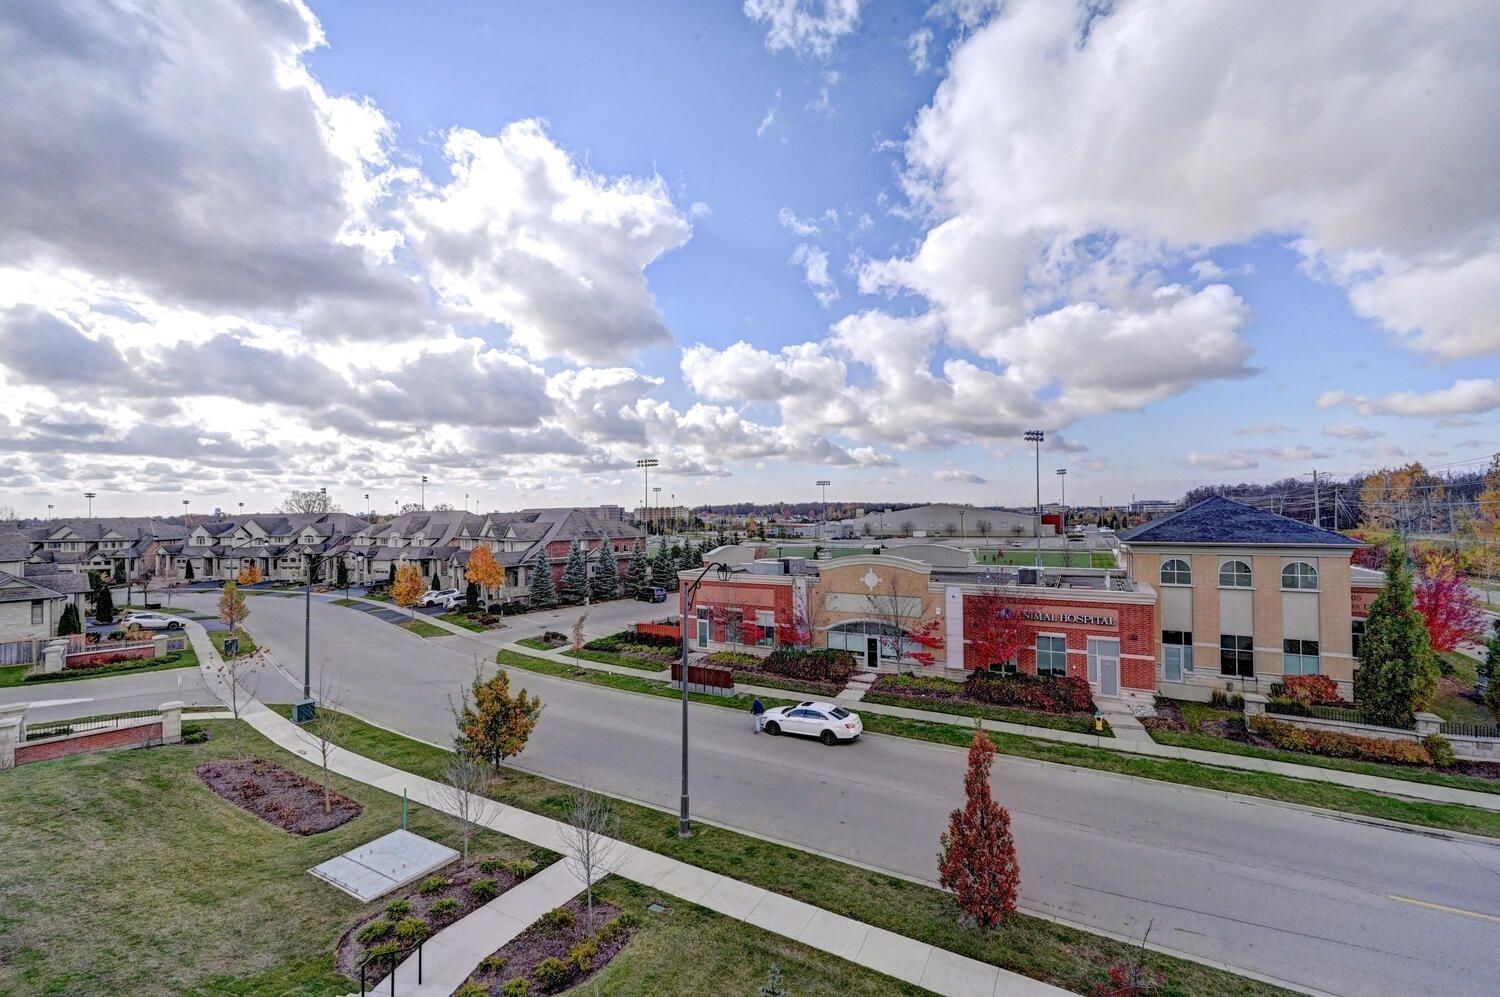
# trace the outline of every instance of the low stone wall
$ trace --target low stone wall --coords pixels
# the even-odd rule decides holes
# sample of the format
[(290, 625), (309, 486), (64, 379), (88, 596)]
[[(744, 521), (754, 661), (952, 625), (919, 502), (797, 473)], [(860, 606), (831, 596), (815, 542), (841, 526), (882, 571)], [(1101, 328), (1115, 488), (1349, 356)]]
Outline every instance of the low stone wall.
[(122, 748), (155, 746), (162, 743), (162, 722), (158, 720), (31, 742), (15, 748), (15, 764), (20, 765), (79, 754)]
[(155, 646), (151, 643), (99, 645), (86, 651), (66, 654), (64, 661), (64, 669), (79, 669), (96, 665), (128, 660), (146, 659), (156, 656)]
[(1245, 717), (1264, 714), (1272, 719), (1306, 729), (1327, 731), (1359, 736), (1418, 742), (1433, 734), (1440, 734), (1450, 742), (1457, 757), (1467, 760), (1500, 762), (1500, 738), (1472, 736), (1442, 733), (1443, 718), (1431, 713), (1416, 713), (1414, 729), (1396, 728), (1314, 717), (1307, 717), (1270, 712), (1266, 708), (1268, 698), (1257, 694), (1245, 693)]

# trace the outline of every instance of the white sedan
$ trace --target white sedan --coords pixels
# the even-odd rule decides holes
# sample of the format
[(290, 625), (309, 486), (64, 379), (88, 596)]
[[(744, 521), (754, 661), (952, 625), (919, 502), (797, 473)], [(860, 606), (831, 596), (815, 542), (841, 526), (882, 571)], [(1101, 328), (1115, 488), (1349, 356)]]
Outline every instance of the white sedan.
[(763, 714), (764, 729), (769, 735), (792, 734), (817, 738), (827, 745), (857, 739), (863, 731), (861, 717), (833, 703), (808, 701), (792, 706), (772, 708)]
[(141, 629), (167, 629), (172, 630), (181, 629), (183, 625), (181, 620), (156, 613), (148, 612), (134, 612), (125, 616), (121, 622), (127, 628), (137, 627)]

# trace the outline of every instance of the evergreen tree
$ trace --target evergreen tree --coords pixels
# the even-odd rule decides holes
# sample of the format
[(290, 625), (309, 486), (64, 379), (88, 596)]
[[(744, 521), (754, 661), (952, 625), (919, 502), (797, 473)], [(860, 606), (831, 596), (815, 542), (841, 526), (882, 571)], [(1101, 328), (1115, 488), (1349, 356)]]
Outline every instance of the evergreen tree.
[(394, 561), (392, 561), (389, 566), (388, 577), (388, 583), (393, 585), (395, 581), (396, 571), (396, 566)]
[(187, 560), (185, 564), (185, 572), (184, 577), (187, 582), (193, 582), (195, 579), (195, 573), (192, 560)]
[(1483, 673), (1487, 677), (1488, 689), (1485, 700), (1495, 714), (1500, 718), (1500, 619), (1496, 619), (1492, 625), (1492, 633), (1486, 643), (1486, 659), (1481, 665)]
[(663, 547), (658, 550), (657, 556), (652, 560), (650, 584), (664, 588), (670, 591), (676, 589), (676, 580), (677, 564), (671, 559), (667, 548)]
[(477, 609), (479, 604), (479, 586), (474, 581), (469, 581), (466, 586), (465, 591), (465, 603), (466, 607), (469, 611), (473, 611)]
[(440, 581), (439, 574), (435, 571), (434, 571), (429, 582), (429, 589), (435, 591), (440, 589), (443, 587)]
[(112, 592), (108, 585), (101, 585), (96, 598), (96, 610), (95, 615), (98, 622), (106, 624), (114, 622), (115, 612), (112, 599)]
[(568, 557), (560, 580), (559, 593), (563, 603), (580, 604), (584, 602), (588, 593), (588, 576), (587, 563), (582, 540), (575, 539), (571, 544)]
[(694, 544), (691, 539), (684, 543), (681, 555), (677, 563), (680, 570), (691, 570), (702, 566), (703, 554)]
[(633, 599), (637, 597), (642, 588), (649, 584), (650, 574), (650, 567), (646, 558), (643, 544), (638, 542), (628, 563), (624, 584), (624, 593), (627, 598)]
[(529, 590), (529, 602), (532, 609), (549, 608), (557, 605), (558, 600), (556, 588), (553, 583), (550, 565), (544, 553), (532, 565), (532, 575)]
[(669, 549), (668, 556), (669, 561), (675, 566), (682, 566), (683, 550), (681, 543), (674, 542)]
[(336, 563), (336, 575), (335, 588), (349, 588), (348, 568), (345, 562), (342, 558)]
[(1393, 538), (1388, 551), (1385, 584), (1371, 606), (1360, 647), (1359, 666), (1355, 674), (1355, 699), (1367, 722), (1394, 727), (1411, 727), (1414, 712), (1427, 708), (1435, 692), (1438, 672), (1424, 619), (1415, 608), (1413, 585), (1399, 542)]
[(595, 568), (590, 584), (592, 600), (598, 602), (614, 600), (620, 598), (620, 580), (616, 557), (611, 543), (606, 540), (601, 543), (596, 552)]
[(721, 528), (717, 533), (714, 541), (715, 547), (720, 547), (728, 545), (729, 539), (725, 532)]
[(785, 988), (783, 973), (779, 965), (773, 963), (768, 973), (767, 981), (759, 989), (759, 997), (789, 997), (790, 991)]
[(57, 631), (57, 636), (64, 636), (81, 633), (82, 629), (76, 603), (69, 602), (60, 616)]

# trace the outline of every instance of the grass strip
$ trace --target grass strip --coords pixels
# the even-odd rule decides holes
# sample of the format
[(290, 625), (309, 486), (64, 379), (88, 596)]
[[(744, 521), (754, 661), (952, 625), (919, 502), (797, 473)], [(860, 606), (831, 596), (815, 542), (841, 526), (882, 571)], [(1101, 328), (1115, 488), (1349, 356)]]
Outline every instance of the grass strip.
[(526, 637), (516, 641), (517, 644), (538, 650), (548, 651), (553, 650), (563, 645), (556, 644), (548, 642), (539, 637)]
[[(967, 703), (953, 700), (927, 699), (871, 692), (865, 695), (861, 702), (970, 717), (981, 717), (988, 720), (1089, 734), (1095, 734), (1091, 718), (1054, 714), (980, 703)], [(1106, 737), (1114, 737), (1106, 723)]]
[(397, 624), (401, 628), (424, 638), (438, 637), (450, 635), (450, 631), (423, 620), (408, 620)]
[[(505, 649), (497, 651), (496, 661), (499, 665), (618, 690), (675, 699), (681, 699), (681, 692), (666, 682), (573, 666), (553, 660), (539, 658)], [(743, 694), (724, 696), (689, 692), (690, 701), (704, 704), (748, 711), (756, 697)], [(766, 707), (792, 705), (793, 700), (761, 699)]]
[[(1136, 946), (1021, 914), (999, 931), (986, 931), (964, 926), (950, 895), (944, 891), (702, 823), (687, 840), (677, 836), (677, 816), (616, 799), (613, 804), (621, 839), (647, 849), (957, 953), (1084, 994), (1109, 987), (1109, 967), (1131, 965), (1142, 955)], [(446, 751), (351, 719), (339, 743), (347, 749), (419, 775), (438, 779)], [(1193, 962), (1147, 951), (1145, 965), (1164, 976), (1163, 994), (1228, 995), (1283, 994), (1283, 990)], [(557, 819), (565, 819), (571, 787), (528, 773), (508, 769), (489, 793), (500, 802)], [(667, 986), (657, 992), (681, 992)]]
[(591, 650), (585, 647), (579, 650), (570, 649), (562, 653), (570, 657), (651, 672), (660, 672), (669, 667), (669, 663), (661, 661), (637, 657), (617, 652)]
[(447, 622), (473, 632), (488, 632), (488, 629), (461, 613), (446, 613), (437, 615), (437, 619)]
[(251, 635), (243, 629), (239, 629), (232, 635), (227, 631), (211, 631), (208, 635), (212, 644), (220, 654), (224, 655), (224, 644), (226, 639), (233, 636), (238, 638), (240, 651), (236, 657), (242, 657), (254, 653), (258, 650), (258, 646)]

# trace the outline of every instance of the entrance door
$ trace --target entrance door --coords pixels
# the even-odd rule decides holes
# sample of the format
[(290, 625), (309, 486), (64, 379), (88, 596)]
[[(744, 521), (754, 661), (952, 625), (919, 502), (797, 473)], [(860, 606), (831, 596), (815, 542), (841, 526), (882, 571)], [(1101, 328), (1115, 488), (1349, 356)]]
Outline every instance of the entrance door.
[(697, 626), (697, 644), (700, 649), (706, 649), (710, 639), (711, 631), (711, 620), (704, 618), (699, 618), (696, 620)]
[(1090, 659), (1090, 672), (1097, 675), (1098, 691), (1099, 695), (1105, 697), (1118, 697), (1120, 692), (1119, 659), (1119, 644), (1118, 639), (1088, 638), (1088, 655)]
[(868, 637), (866, 640), (866, 651), (863, 664), (865, 668), (873, 670), (877, 669), (879, 665), (880, 655), (880, 643), (878, 637)]

